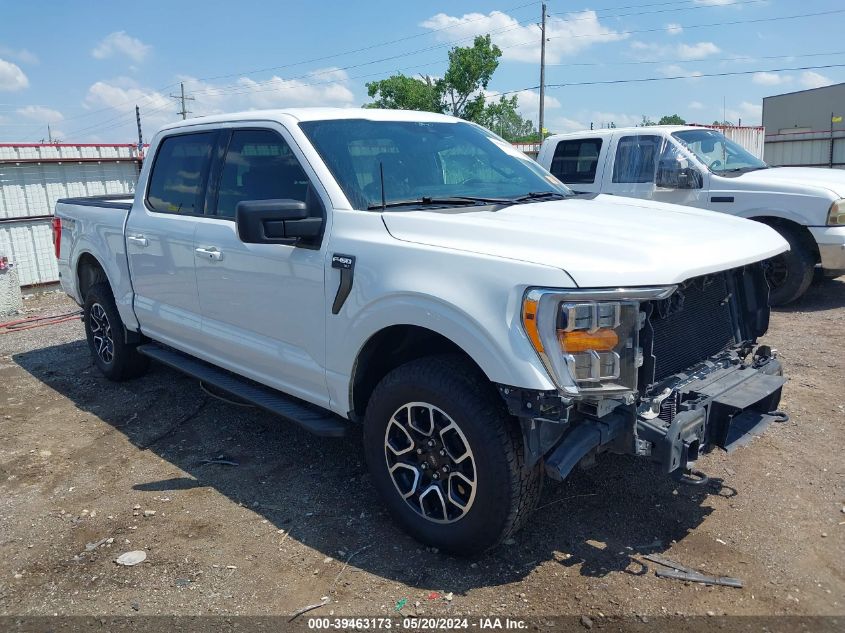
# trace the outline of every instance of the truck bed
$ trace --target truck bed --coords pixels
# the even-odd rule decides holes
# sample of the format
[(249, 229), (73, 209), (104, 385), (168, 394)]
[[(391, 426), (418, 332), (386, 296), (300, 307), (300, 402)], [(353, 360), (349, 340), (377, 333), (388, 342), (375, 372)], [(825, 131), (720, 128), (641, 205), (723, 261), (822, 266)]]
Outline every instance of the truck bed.
[(128, 194), (109, 194), (105, 195), (85, 197), (62, 198), (57, 201), (58, 204), (81, 206), (91, 206), (95, 207), (121, 209), (126, 211), (130, 210), (134, 199), (134, 195)]

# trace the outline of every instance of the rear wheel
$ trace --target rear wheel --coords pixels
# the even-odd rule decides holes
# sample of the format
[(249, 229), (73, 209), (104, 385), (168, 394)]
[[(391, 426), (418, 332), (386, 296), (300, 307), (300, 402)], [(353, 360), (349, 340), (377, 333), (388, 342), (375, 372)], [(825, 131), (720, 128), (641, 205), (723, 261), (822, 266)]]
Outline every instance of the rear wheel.
[(797, 299), (804, 294), (813, 281), (815, 265), (815, 257), (811, 249), (803, 238), (794, 231), (777, 228), (778, 232), (790, 244), (790, 250), (764, 262), (765, 271), (770, 290), (769, 303), (774, 306), (779, 306), (787, 304)]
[(116, 381), (126, 380), (144, 374), (149, 366), (149, 358), (142, 355), (137, 351), (137, 346), (126, 342), (124, 335), (124, 325), (119, 315), (109, 284), (99, 283), (90, 287), (86, 294), (83, 308), (87, 341), (95, 364), (108, 379)]
[(375, 485), (393, 516), (404, 529), (423, 543), (457, 554), (470, 555), (492, 548), (517, 530), (536, 505), (543, 477), (539, 467), (524, 467), (522, 441), (518, 426), (508, 414), (496, 391), (475, 368), (458, 357), (438, 356), (413, 361), (394, 370), (381, 381), (372, 394), (365, 417), (364, 440), (365, 455)]

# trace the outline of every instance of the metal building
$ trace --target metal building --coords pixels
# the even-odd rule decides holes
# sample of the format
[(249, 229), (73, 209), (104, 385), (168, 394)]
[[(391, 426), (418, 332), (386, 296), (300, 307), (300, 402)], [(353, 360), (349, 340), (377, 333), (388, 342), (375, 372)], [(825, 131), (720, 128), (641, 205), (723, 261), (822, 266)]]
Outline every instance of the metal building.
[(764, 159), (770, 164), (780, 166), (804, 166), (845, 168), (845, 82), (834, 85), (772, 96), (763, 99), (762, 119), (766, 134)]
[(58, 198), (109, 194), (124, 194), (134, 192), (142, 156), (135, 145), (121, 144), (0, 144), (0, 257), (6, 256), (14, 265), (21, 285), (26, 286), (55, 282), (59, 279), (53, 250), (50, 220)]

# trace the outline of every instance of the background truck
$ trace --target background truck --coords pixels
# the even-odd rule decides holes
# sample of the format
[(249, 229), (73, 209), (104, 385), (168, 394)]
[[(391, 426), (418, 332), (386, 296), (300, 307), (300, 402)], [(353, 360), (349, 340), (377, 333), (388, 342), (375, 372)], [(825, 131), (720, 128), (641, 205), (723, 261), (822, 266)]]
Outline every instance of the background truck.
[(465, 555), (493, 547), (531, 517), (544, 473), (558, 479), (605, 451), (649, 457), (665, 472), (684, 477), (701, 451), (729, 445), (773, 421), (784, 381), (779, 362), (768, 347), (755, 343), (768, 326), (767, 288), (760, 263), (788, 248), (778, 233), (759, 223), (684, 208), (610, 197), (580, 198), (505, 141), (476, 125), (441, 115), (404, 111), (306, 109), (254, 112), (194, 119), (164, 128), (154, 138), (133, 199), (107, 197), (63, 200), (57, 204), (54, 241), (63, 287), (83, 308), (86, 333), (95, 365), (113, 381), (141, 376), (152, 358), (286, 418), (319, 435), (338, 436), (362, 426), (363, 448), (374, 486), (397, 521), (422, 542)]
[(771, 167), (716, 130), (685, 126), (656, 126), (641, 128), (616, 128), (556, 135), (544, 140), (537, 161), (575, 191), (639, 198), (713, 210), (759, 221), (777, 230), (789, 243), (791, 250), (766, 262), (766, 274), (771, 290), (771, 305), (783, 305), (800, 297), (810, 285), (817, 264), (828, 277), (845, 274), (845, 172), (818, 168)]

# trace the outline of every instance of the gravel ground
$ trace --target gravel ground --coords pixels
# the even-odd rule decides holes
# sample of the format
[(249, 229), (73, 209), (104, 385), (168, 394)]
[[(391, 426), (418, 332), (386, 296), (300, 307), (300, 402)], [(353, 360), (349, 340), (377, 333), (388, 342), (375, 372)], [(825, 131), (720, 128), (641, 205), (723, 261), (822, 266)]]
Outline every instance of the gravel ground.
[[(381, 510), (362, 463), (359, 433), (345, 439), (319, 439), (258, 411), (221, 402), (202, 392), (196, 381), (157, 365), (142, 379), (120, 384), (106, 382), (92, 366), (79, 320), (0, 336), (0, 615), (289, 614), (303, 606), (330, 599), (315, 615), (507, 615), (652, 616), (664, 614), (845, 615), (845, 459), (845, 277), (819, 283), (793, 308), (775, 312), (765, 342), (778, 349), (789, 377), (782, 406), (792, 417), (734, 453), (712, 452), (698, 463), (716, 484), (706, 489), (678, 486), (641, 460), (605, 455), (593, 469), (577, 472), (562, 484), (547, 486), (541, 506), (526, 529), (498, 550), (473, 560), (456, 559), (424, 548), (401, 532)], [(738, 589), (660, 579), (642, 555), (651, 551), (709, 573), (742, 578), (746, 588)], [(27, 300), (26, 309), (35, 314), (61, 314), (76, 306), (55, 292)], [(145, 550), (148, 559), (136, 567), (120, 567), (113, 560), (128, 550)], [(237, 465), (203, 463), (218, 456)]]

